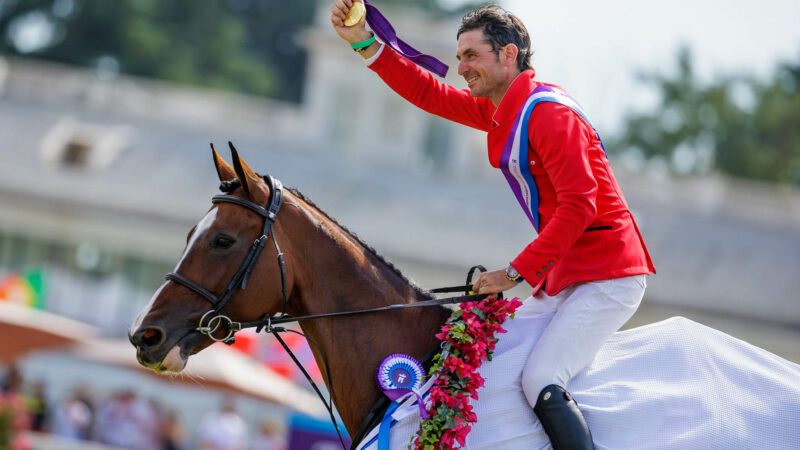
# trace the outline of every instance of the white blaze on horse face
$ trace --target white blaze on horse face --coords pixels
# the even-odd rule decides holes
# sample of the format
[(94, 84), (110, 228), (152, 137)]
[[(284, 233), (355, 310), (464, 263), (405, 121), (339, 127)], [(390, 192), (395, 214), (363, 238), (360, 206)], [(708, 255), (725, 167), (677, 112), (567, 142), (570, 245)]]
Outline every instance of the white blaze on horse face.
[(144, 319), (149, 313), (155, 300), (160, 294), (166, 284), (166, 282), (161, 285), (153, 295), (148, 303), (139, 314), (134, 321), (129, 331), (129, 334), (132, 335), (136, 332), (141, 325)]
[(184, 260), (190, 252), (192, 248), (199, 238), (200, 236), (204, 235), (207, 230), (211, 228), (216, 218), (217, 208), (212, 208), (200, 222), (196, 225), (195, 230), (189, 241), (181, 258), (176, 266), (175, 271), (179, 268)]
[[(197, 225), (190, 239), (180, 260), (176, 266), (175, 271), (176, 271), (188, 254), (193, 246), (197, 241), (213, 224), (216, 218), (217, 208), (212, 208)], [(137, 317), (131, 327), (130, 332), (132, 334), (139, 328), (144, 319), (150, 312), (155, 301), (159, 296), (166, 284), (166, 282), (161, 285), (151, 298), (149, 303), (144, 308)]]

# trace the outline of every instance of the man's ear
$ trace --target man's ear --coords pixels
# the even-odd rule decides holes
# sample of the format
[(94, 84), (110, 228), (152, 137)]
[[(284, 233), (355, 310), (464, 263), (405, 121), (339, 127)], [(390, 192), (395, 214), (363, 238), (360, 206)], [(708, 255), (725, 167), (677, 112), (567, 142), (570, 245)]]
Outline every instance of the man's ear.
[(514, 43), (509, 43), (501, 49), (502, 60), (503, 66), (516, 66), (516, 61), (519, 51), (518, 47)]

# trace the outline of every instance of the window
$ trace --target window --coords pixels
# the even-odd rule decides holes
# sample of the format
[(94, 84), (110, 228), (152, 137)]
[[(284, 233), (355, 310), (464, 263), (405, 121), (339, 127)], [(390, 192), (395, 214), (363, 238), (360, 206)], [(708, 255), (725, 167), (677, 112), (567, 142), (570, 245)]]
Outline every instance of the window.
[(72, 140), (66, 143), (63, 156), (62, 157), (62, 164), (69, 166), (78, 166), (78, 167), (87, 165), (89, 153), (91, 147), (89, 143)]
[(45, 164), (74, 169), (101, 169), (112, 163), (127, 146), (131, 133), (127, 126), (106, 126), (81, 122), (70, 117), (65, 117), (56, 123), (46, 134), (43, 138), (40, 145), (40, 157)]

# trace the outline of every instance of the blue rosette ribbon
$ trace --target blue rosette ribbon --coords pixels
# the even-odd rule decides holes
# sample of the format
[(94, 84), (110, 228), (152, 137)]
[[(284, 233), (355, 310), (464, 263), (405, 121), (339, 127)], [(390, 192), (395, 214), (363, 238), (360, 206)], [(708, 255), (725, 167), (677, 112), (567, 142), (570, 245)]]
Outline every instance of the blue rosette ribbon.
[(393, 354), (386, 357), (379, 365), (376, 372), (378, 386), (389, 399), (393, 402), (387, 410), (380, 424), (378, 442), (378, 450), (389, 450), (389, 431), (391, 424), (391, 415), (400, 405), (400, 400), (410, 395), (416, 396), (422, 419), (428, 417), (420, 391), (424, 381), (424, 369), (418, 361), (409, 355), (401, 354)]
[(420, 413), (423, 418), (428, 418), (420, 392), (419, 393), (424, 381), (424, 369), (420, 363), (412, 357), (404, 354), (393, 354), (388, 356), (382, 361), (378, 367), (376, 375), (377, 381), (379, 386), (387, 397), (394, 402), (411, 394), (417, 397)]

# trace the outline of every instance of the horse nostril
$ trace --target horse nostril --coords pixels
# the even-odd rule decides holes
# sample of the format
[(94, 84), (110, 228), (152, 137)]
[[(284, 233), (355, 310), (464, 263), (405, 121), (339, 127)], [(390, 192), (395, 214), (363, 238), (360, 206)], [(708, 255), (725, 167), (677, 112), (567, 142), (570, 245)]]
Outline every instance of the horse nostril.
[(150, 327), (149, 328), (141, 329), (135, 333), (133, 339), (137, 345), (143, 348), (151, 348), (159, 346), (165, 340), (165, 333), (160, 328)]

